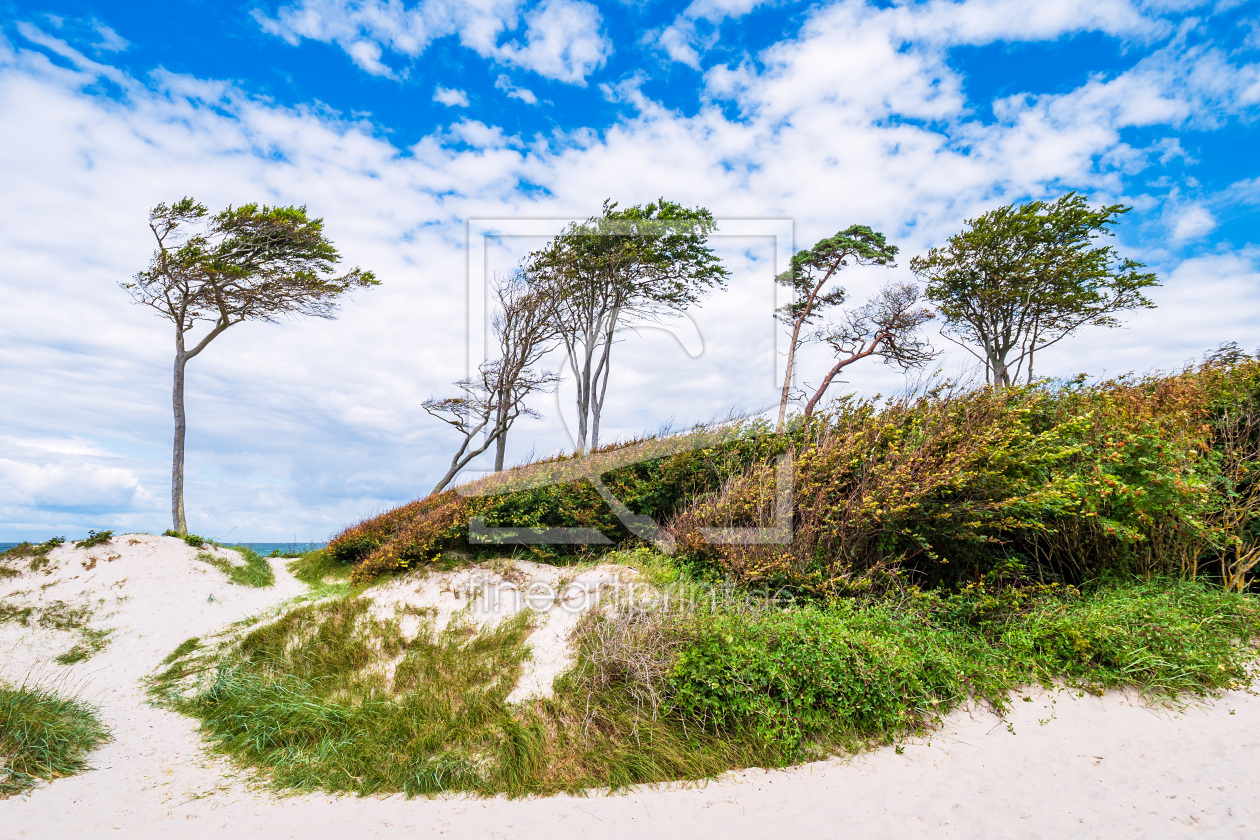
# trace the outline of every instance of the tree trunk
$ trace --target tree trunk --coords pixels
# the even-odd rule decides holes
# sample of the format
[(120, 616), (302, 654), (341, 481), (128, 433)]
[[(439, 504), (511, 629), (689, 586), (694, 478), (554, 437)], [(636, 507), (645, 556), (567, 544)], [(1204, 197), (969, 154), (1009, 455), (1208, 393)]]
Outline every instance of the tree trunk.
[[(611, 334), (604, 347), (602, 362), (596, 373), (596, 380), (592, 389), (593, 398), (590, 447), (592, 451), (599, 447), (599, 433), (601, 416), (606, 394), (611, 364), (610, 357), (612, 342)], [(597, 394), (595, 388), (599, 388)]]
[(496, 472), (500, 472), (504, 469), (507, 429), (503, 427), (498, 435), (496, 445), (495, 466), (494, 468)]
[(186, 422), (184, 399), (185, 369), (187, 361), (182, 334), (177, 337), (177, 346), (174, 364), (172, 398), (174, 421), (174, 432), (171, 483), (172, 529), (181, 534), (188, 534), (184, 505), (184, 473)]
[(839, 360), (828, 373), (815, 393), (806, 404), (803, 415), (810, 418), (816, 406), (823, 396), (835, 377), (844, 368), (853, 363), (874, 353), (878, 346), (878, 338), (870, 347), (845, 359)]
[(995, 355), (990, 355), (990, 365), (992, 369), (992, 385), (996, 388), (1002, 388), (1011, 386), (1010, 372), (1005, 361), (1005, 357), (999, 358)]

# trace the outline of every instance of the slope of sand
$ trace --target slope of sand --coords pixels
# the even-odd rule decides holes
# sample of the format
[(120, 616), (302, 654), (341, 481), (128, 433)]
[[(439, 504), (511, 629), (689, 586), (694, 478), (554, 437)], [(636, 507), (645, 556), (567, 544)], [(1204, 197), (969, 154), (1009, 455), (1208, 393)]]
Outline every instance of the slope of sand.
[(251, 789), (229, 765), (204, 753), (192, 720), (149, 706), (138, 683), (174, 646), (301, 594), (302, 586), (277, 565), (277, 586), (263, 590), (235, 586), (180, 541), (164, 537), (125, 536), (92, 550), (57, 548), (49, 572), (0, 581), (0, 598), (20, 589), (36, 599), (97, 604), (92, 626), (116, 628), (106, 648), (88, 661), (64, 668), (50, 662), (75, 641), (71, 633), (0, 625), (0, 677), (12, 681), (30, 678), (74, 688), (99, 705), (115, 739), (91, 757), (96, 770), (41, 787), (25, 797), (0, 801), (0, 838), (201, 837), (353, 838), (474, 837), (550, 838), (801, 837), (1258, 837), (1260, 828), (1260, 698), (1239, 691), (1178, 714), (1152, 711), (1118, 694), (1099, 698), (1035, 694), (1002, 722), (983, 712), (957, 711), (931, 741), (876, 752), (848, 761), (832, 760), (783, 771), (743, 770), (704, 785), (636, 789), (624, 794), (509, 801), (457, 797), (435, 800), (278, 797)]

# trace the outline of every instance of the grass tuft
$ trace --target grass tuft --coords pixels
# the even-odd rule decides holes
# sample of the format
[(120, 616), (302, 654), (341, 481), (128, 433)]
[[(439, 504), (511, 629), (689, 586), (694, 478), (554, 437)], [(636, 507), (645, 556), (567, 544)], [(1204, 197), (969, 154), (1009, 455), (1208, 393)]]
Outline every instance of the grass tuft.
[(79, 548), (91, 548), (105, 543), (109, 541), (113, 538), (113, 530), (107, 530), (99, 532), (94, 530), (90, 530), (88, 536), (82, 540), (76, 541), (75, 546)]
[(0, 685), (0, 799), (25, 792), (40, 782), (72, 775), (88, 769), (87, 754), (110, 738), (109, 733), (99, 719), (95, 709), (79, 700), (63, 698), (41, 687)]
[(229, 550), (237, 552), (244, 562), (238, 565), (230, 560), (208, 552), (199, 552), (195, 558), (212, 566), (224, 573), (232, 582), (240, 585), (260, 588), (271, 587), (275, 581), (274, 571), (267, 560), (246, 546), (235, 546)]

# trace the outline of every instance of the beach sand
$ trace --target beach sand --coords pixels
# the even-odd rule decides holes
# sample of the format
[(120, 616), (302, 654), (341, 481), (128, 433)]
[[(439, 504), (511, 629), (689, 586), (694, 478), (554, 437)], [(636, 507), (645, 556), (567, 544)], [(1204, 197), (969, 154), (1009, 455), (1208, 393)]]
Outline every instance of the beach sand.
[(362, 798), (309, 795), (280, 797), (253, 789), (228, 763), (205, 753), (193, 720), (151, 706), (137, 682), (179, 643), (265, 609), (303, 590), (277, 563), (277, 586), (261, 590), (235, 586), (177, 539), (136, 535), (92, 549), (58, 548), (54, 571), (0, 581), (0, 596), (25, 588), (34, 599), (97, 602), (101, 625), (116, 628), (107, 648), (86, 662), (68, 668), (49, 664), (74, 641), (69, 633), (0, 625), (0, 676), (9, 681), (30, 679), (76, 691), (98, 705), (115, 738), (92, 756), (93, 771), (39, 787), (25, 796), (0, 801), (0, 838), (203, 837), (348, 838), (480, 837), (495, 838), (599, 838), (888, 837), (1114, 838), (1121, 837), (1260, 837), (1260, 698), (1240, 691), (1175, 712), (1149, 709), (1132, 697), (1036, 692), (1016, 701), (1005, 721), (984, 710), (958, 710), (932, 738), (861, 755), (776, 771), (742, 770), (703, 784), (637, 788), (623, 793), (513, 800), (454, 796), (442, 799)]

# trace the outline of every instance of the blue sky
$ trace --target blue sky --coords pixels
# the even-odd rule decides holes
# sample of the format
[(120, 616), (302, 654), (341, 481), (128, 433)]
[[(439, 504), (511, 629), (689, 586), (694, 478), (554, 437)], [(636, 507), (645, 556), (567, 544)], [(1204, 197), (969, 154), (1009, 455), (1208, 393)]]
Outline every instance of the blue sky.
[[(144, 221), (151, 205), (190, 193), (215, 207), (252, 200), (309, 205), (352, 263), (376, 270), (383, 286), (356, 296), (337, 321), (247, 325), (230, 330), (190, 367), (189, 514), (192, 529), (226, 539), (322, 539), (348, 523), (424, 493), (442, 472), (452, 440), (419, 406), (464, 374), (468, 221), (584, 218), (609, 197), (629, 204), (664, 196), (708, 207), (721, 219), (788, 221), (798, 248), (857, 221), (884, 231), (903, 249), (900, 269), (851, 273), (844, 282), (857, 302), (886, 279), (908, 279), (908, 257), (944, 240), (968, 218), (1003, 203), (1083, 190), (1093, 201), (1134, 205), (1118, 233), (1120, 248), (1159, 273), (1158, 309), (1133, 315), (1125, 329), (1087, 331), (1039, 359), (1040, 374), (1107, 374), (1175, 368), (1225, 340), (1260, 346), (1260, 3), (1116, 0), (807, 3), (707, 0), (692, 3), (487, 0), (104, 3), (0, 2), (0, 335), (0, 541), (113, 527), (161, 531), (167, 524), (170, 336), (166, 325), (130, 304), (116, 285), (143, 267), (151, 247)], [(733, 272), (731, 290), (708, 301), (676, 329), (703, 350), (694, 355), (660, 330), (629, 334), (618, 348), (605, 425), (616, 436), (763, 408), (772, 401), (775, 359), (769, 239), (726, 237), (720, 247)], [(565, 389), (511, 439), (511, 457), (564, 448)], [(845, 389), (886, 394), (906, 385), (901, 375), (877, 364), (853, 373)], [(970, 359), (953, 349), (941, 360), (947, 374), (967, 375)], [(827, 364), (814, 347), (801, 362), (806, 382)]]

